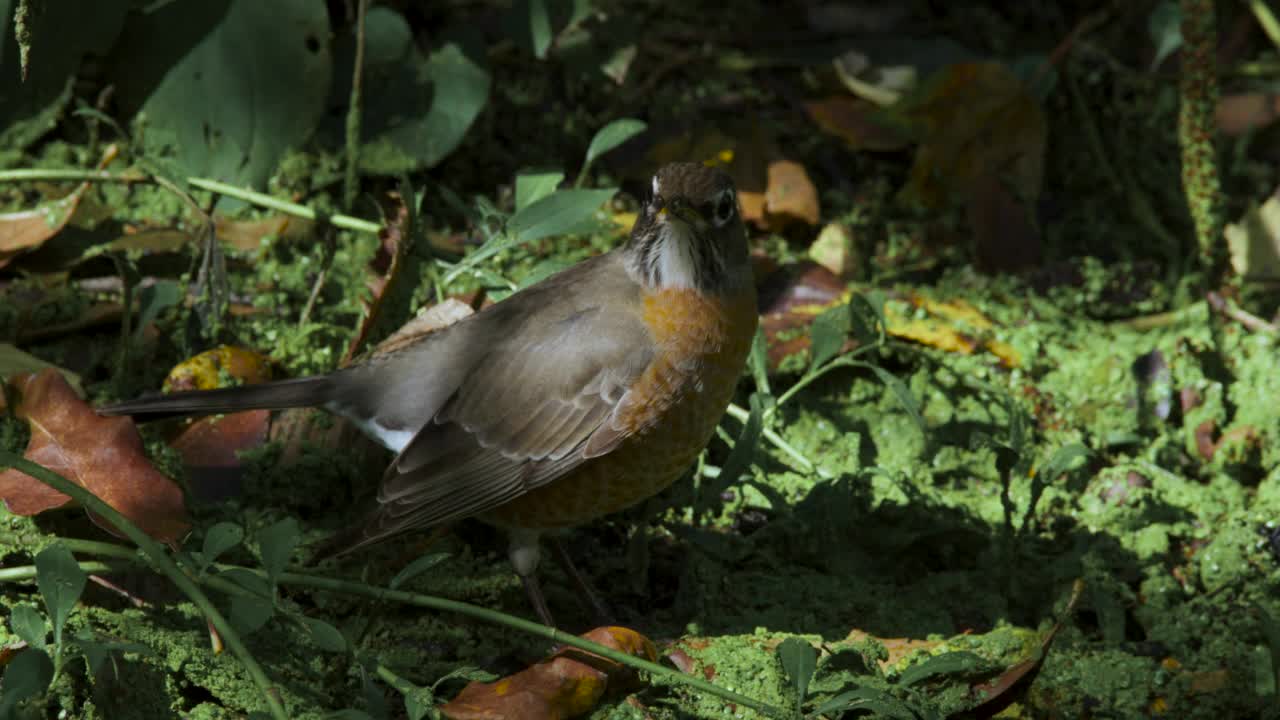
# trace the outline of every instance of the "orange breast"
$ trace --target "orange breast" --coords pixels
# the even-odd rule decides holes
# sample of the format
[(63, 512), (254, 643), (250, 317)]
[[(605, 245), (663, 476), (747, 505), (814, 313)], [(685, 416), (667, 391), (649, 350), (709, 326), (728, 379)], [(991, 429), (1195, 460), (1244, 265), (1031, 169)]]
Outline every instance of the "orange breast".
[(694, 290), (666, 289), (644, 296), (643, 317), (658, 348), (653, 361), (630, 389), (630, 397), (618, 417), (628, 437), (610, 453), (587, 461), (563, 476), (487, 514), (485, 519), (501, 526), (536, 529), (548, 529), (573, 526), (622, 509), (659, 493), (686, 470), (705, 446), (732, 397), (756, 329), (757, 315), (754, 288), (728, 296), (708, 296)]

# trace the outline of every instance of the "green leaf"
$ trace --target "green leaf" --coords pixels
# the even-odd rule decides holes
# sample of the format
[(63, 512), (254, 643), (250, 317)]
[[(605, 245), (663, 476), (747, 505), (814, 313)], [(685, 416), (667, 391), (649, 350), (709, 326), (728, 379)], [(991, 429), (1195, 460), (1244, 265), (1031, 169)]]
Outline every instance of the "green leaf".
[(404, 695), (405, 710), (409, 720), (419, 720), (431, 714), (435, 717), (439, 715), (432, 712), (435, 708), (435, 697), (429, 689), (419, 687)]
[(280, 573), (284, 571), (301, 535), (295, 518), (289, 517), (275, 523), (261, 530), (258, 534), (262, 563), (271, 583), (274, 584)]
[(71, 552), (62, 543), (54, 543), (36, 555), (37, 583), (46, 605), (47, 611), (52, 623), (55, 645), (61, 645), (63, 628), (67, 619), (84, 589), (87, 579)]
[(720, 491), (737, 482), (750, 468), (763, 431), (763, 415), (766, 396), (754, 392), (749, 399), (749, 415), (729, 455), (721, 469), (717, 484), (717, 490), (714, 494), (718, 496)]
[(238, 633), (245, 635), (251, 634), (262, 628), (272, 616), (275, 610), (271, 602), (254, 597), (244, 596), (235, 596), (231, 598), (229, 620)]
[(748, 359), (748, 367), (753, 378), (757, 391), (769, 395), (771, 391), (768, 375), (768, 361), (767, 357), (768, 343), (763, 328), (757, 327)]
[(18, 704), (27, 699), (45, 692), (51, 683), (54, 672), (53, 661), (43, 649), (35, 648), (27, 648), (12, 658), (5, 669), (3, 679), (0, 683), (0, 718), (9, 718)]
[(609, 123), (596, 132), (587, 149), (584, 165), (584, 169), (592, 165), (597, 158), (616, 148), (645, 130), (648, 126), (642, 121), (629, 118), (620, 118)]
[(244, 538), (244, 531), (242, 527), (234, 523), (228, 522), (219, 522), (208, 529), (205, 535), (202, 548), (202, 568), (216, 561), (218, 557), (228, 550), (240, 544)]
[(1059, 448), (1037, 472), (1037, 477), (1042, 478), (1045, 483), (1051, 483), (1061, 474), (1071, 469), (1075, 465), (1077, 460), (1086, 459), (1091, 455), (1091, 451), (1083, 445), (1078, 443), (1072, 443)]
[(14, 606), (10, 614), (10, 626), (15, 635), (33, 647), (42, 648), (46, 646), (48, 628), (44, 616), (34, 607), (25, 603)]
[(892, 695), (874, 687), (860, 687), (841, 693), (813, 709), (812, 716), (835, 716), (849, 710), (861, 709), (870, 711), (876, 715), (897, 720), (916, 720), (916, 714), (904, 703)]
[(527, 243), (546, 237), (563, 234), (578, 227), (594, 216), (601, 206), (616, 194), (617, 188), (587, 190), (581, 189), (560, 190), (532, 204), (513, 215), (507, 223), (507, 231), (516, 238), (518, 243)]
[(13, 24), (18, 0), (0, 0), (0, 147), (14, 152), (23, 150), (57, 127), (61, 114), (73, 98), (72, 85), (86, 55), (105, 56), (116, 42), (132, 3), (128, 0), (47, 0), (27, 4), (30, 10), (26, 23), (32, 48), (25, 78), (19, 61), (18, 45)]
[(320, 619), (302, 616), (301, 621), (305, 626), (313, 643), (321, 649), (330, 652), (346, 652), (348, 645), (346, 639), (340, 631), (332, 625)]
[(550, 14), (544, 0), (528, 0), (528, 27), (535, 57), (541, 60), (545, 58), (553, 39)]
[(419, 157), (423, 167), (433, 167), (450, 154), (461, 142), (467, 131), (486, 104), (490, 87), (490, 74), (470, 59), (457, 44), (450, 43), (432, 54), (428, 63), (428, 72), (435, 85), (431, 109), (422, 124), (424, 135)]
[(84, 397), (85, 393), (82, 386), (80, 377), (75, 373), (44, 361), (21, 350), (12, 344), (0, 342), (0, 379), (6, 379), (20, 373), (38, 373), (44, 369), (51, 367), (59, 371), (80, 397)]
[(389, 584), (389, 588), (394, 590), (418, 575), (430, 569), (449, 557), (449, 553), (437, 552), (421, 556), (412, 562), (393, 577)]
[(857, 365), (870, 369), (893, 395), (903, 409), (919, 429), (921, 433), (927, 436), (928, 430), (916, 398), (901, 380), (878, 365), (867, 363), (857, 363)]
[(795, 691), (796, 702), (797, 708), (806, 699), (810, 682), (815, 672), (818, 655), (817, 651), (808, 641), (794, 637), (789, 637), (778, 646), (776, 652), (784, 671), (790, 680)]
[(181, 287), (177, 282), (166, 280), (160, 280), (149, 286), (143, 288), (138, 292), (139, 302), (139, 314), (134, 334), (135, 343), (140, 340), (146, 326), (152, 323), (161, 312), (177, 305), (182, 301), (183, 295)]
[(301, 146), (320, 124), (331, 83), (330, 21), (324, 4), (309, 0), (234, 0), (216, 3), (183, 2), (151, 3), (131, 14), (109, 65), (116, 73), (107, 79), (117, 87), (119, 100), (126, 113), (141, 109), (147, 121), (142, 143), (150, 156), (172, 155), (184, 173), (262, 187), (288, 149)]
[(1181, 47), (1183, 40), (1181, 30), (1182, 18), (1180, 5), (1172, 0), (1165, 0), (1153, 9), (1148, 19), (1148, 32), (1155, 47), (1155, 52), (1150, 68), (1153, 71), (1170, 55)]
[(873, 291), (865, 294), (853, 293), (848, 304), (850, 315), (850, 330), (860, 346), (870, 346), (882, 343), (885, 324), (883, 312), (884, 294), (878, 291)]
[(1268, 646), (1274, 682), (1273, 686), (1275, 695), (1272, 697), (1280, 696), (1280, 623), (1268, 613), (1262, 605), (1255, 603), (1254, 607), (1259, 618), (1259, 622)]
[(548, 170), (538, 171), (528, 170), (517, 174), (515, 181), (515, 211), (520, 211), (537, 201), (552, 194), (563, 180), (566, 175), (560, 170)]
[(972, 672), (986, 667), (988, 663), (984, 659), (974, 653), (963, 651), (941, 653), (922, 662), (913, 665), (904, 670), (899, 677), (898, 683), (905, 687), (912, 685), (925, 679), (941, 675)]
[(232, 582), (263, 600), (269, 600), (272, 595), (271, 583), (260, 575), (244, 568), (227, 568), (217, 573), (217, 577)]
[(812, 322), (810, 329), (810, 339), (811, 343), (809, 372), (813, 372), (838, 355), (850, 330), (850, 312), (848, 306), (843, 304), (837, 307), (831, 308), (818, 315)]

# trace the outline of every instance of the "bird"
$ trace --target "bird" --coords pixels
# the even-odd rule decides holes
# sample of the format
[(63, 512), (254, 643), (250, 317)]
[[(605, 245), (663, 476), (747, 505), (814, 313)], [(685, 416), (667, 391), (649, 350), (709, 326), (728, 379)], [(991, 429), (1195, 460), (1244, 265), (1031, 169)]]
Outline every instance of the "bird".
[(373, 509), (357, 524), (338, 534), (342, 554), (406, 532), (437, 527), (472, 517), (507, 531), (510, 561), (542, 622), (555, 625), (536, 577), (543, 535), (578, 526), (641, 502), (665, 489), (688, 469), (708, 443), (733, 396), (756, 333), (758, 317), (746, 232), (733, 179), (724, 169), (700, 163), (670, 163), (657, 170), (627, 240), (610, 251), (578, 263), (457, 322), (327, 374), (228, 388), (152, 395), (99, 408), (98, 413), (146, 419), (263, 409), (317, 406), (344, 417), (395, 454), (381, 479)]

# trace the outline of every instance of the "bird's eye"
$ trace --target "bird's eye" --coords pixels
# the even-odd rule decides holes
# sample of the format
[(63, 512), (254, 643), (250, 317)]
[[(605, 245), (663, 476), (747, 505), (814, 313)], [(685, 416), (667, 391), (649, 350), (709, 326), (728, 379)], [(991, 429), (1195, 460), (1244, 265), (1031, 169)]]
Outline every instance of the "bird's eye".
[(715, 205), (714, 212), (714, 221), (717, 226), (722, 226), (731, 220), (736, 209), (736, 204), (734, 194), (732, 190), (726, 190), (720, 196)]

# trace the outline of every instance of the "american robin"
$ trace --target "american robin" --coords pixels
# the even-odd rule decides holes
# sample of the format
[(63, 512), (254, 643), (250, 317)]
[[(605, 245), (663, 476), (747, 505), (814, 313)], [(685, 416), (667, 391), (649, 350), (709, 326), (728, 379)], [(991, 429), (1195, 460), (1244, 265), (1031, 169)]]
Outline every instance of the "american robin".
[(652, 179), (652, 193), (623, 246), (569, 268), (478, 313), (407, 344), (329, 374), (234, 388), (147, 397), (100, 408), (102, 414), (144, 417), (319, 406), (346, 417), (397, 454), (382, 478), (375, 510), (347, 536), (344, 552), (405, 532), (473, 516), (509, 531), (510, 559), (544, 622), (552, 623), (535, 577), (543, 532), (578, 525), (635, 504), (663, 490), (687, 469), (708, 441), (734, 392), (757, 326), (756, 302), (745, 234), (733, 182), (727, 173), (692, 162), (663, 166)]

